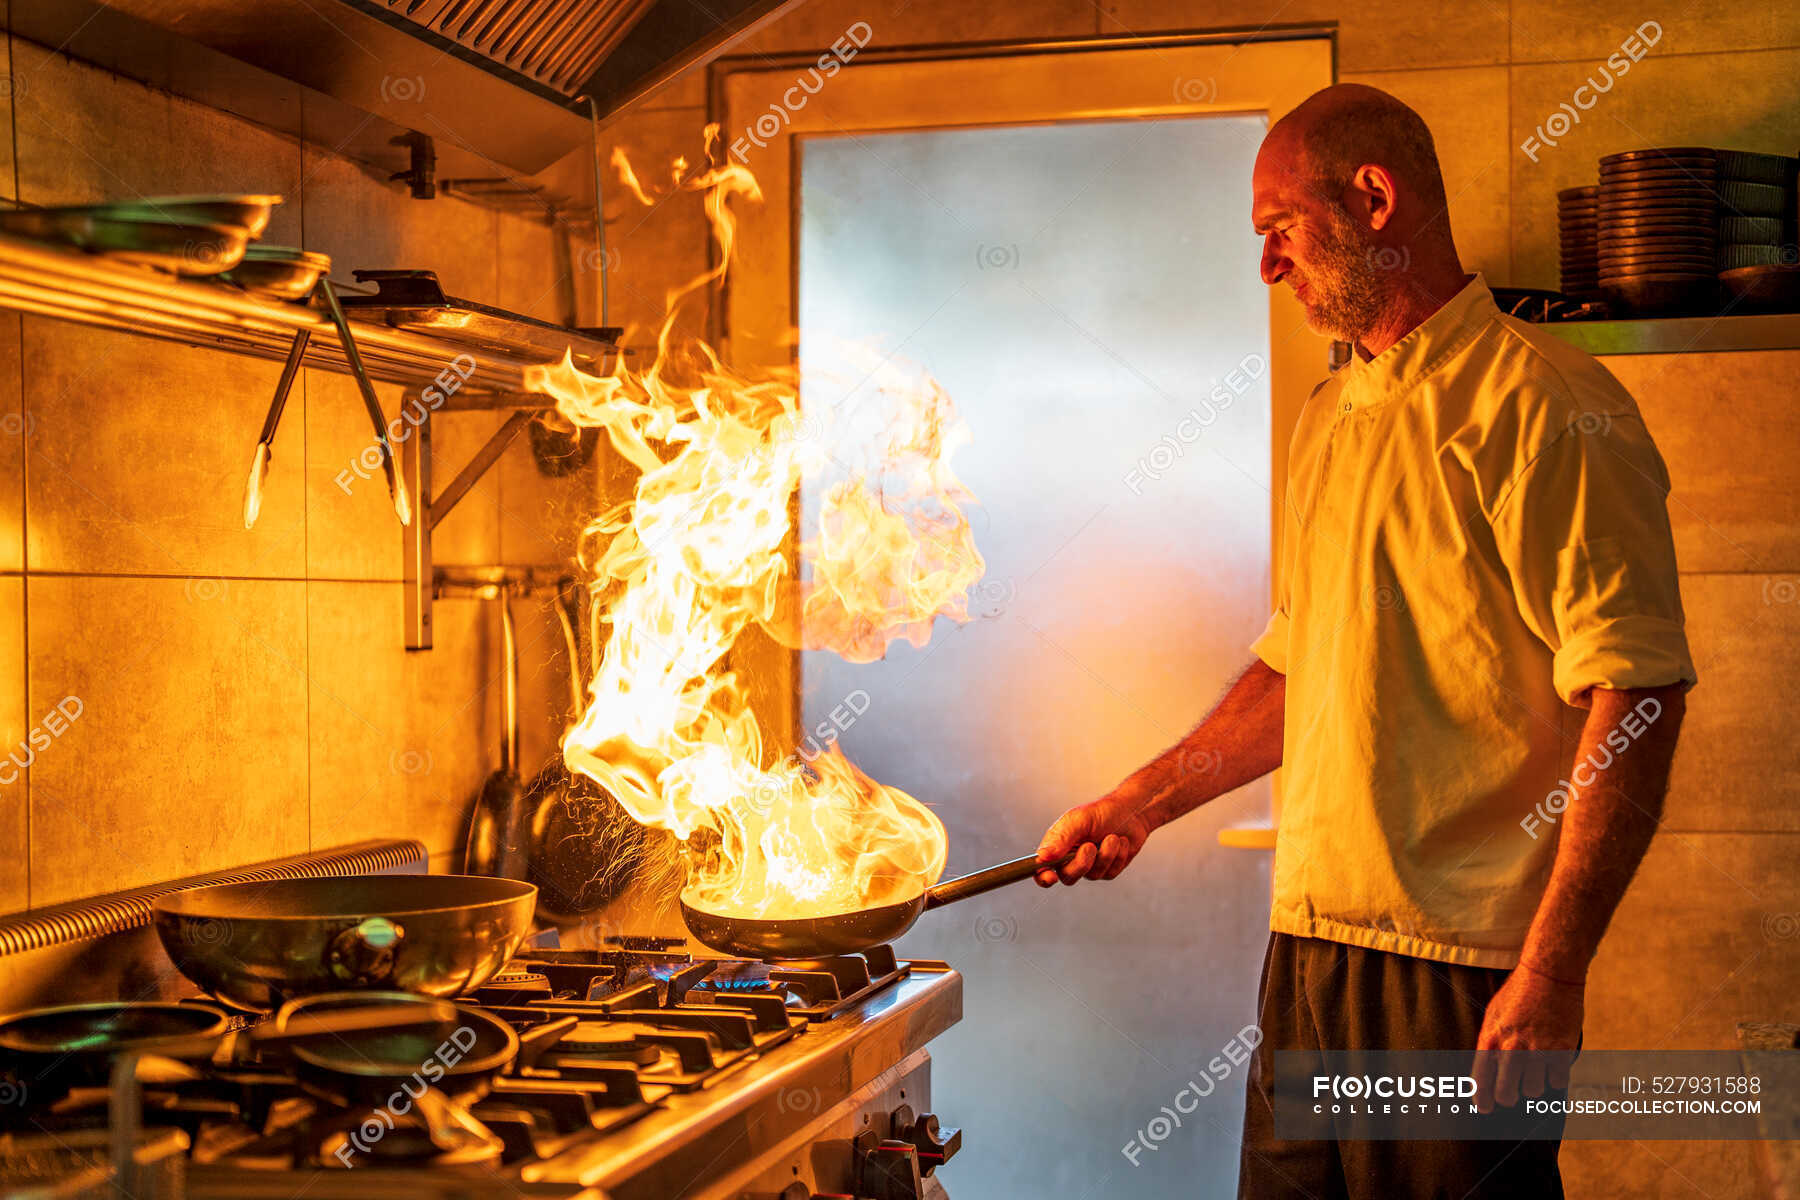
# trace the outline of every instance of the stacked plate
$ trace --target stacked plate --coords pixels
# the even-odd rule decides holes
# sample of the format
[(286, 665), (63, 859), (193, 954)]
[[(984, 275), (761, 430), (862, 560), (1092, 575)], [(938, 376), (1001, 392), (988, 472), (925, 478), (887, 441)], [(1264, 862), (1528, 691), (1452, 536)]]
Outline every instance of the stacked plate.
[(250, 242), (263, 235), (275, 206), (282, 203), (282, 197), (273, 195), (166, 196), (98, 205), (27, 208), (0, 213), (0, 232), (75, 246), (83, 250), (182, 275), (199, 276), (217, 275), (239, 264)]
[[(1720, 195), (1718, 265), (1720, 272), (1749, 267), (1782, 265), (1782, 246), (1793, 244), (1788, 226), (1795, 209), (1795, 177), (1800, 161), (1786, 156), (1722, 150), (1717, 152)], [(1791, 250), (1787, 262), (1794, 261)]]
[(1593, 186), (1563, 189), (1558, 195), (1560, 290), (1565, 296), (1584, 301), (1601, 299), (1598, 272), (1597, 247), (1598, 188)]
[(1638, 315), (1693, 312), (1710, 306), (1715, 297), (1719, 175), (1716, 151), (1707, 148), (1676, 147), (1630, 151), (1601, 158), (1597, 206), (1597, 262), (1599, 287), (1611, 307)]
[(329, 273), (332, 260), (326, 255), (291, 247), (255, 244), (248, 247), (242, 260), (221, 277), (250, 293), (271, 299), (301, 302), (310, 296), (319, 278)]

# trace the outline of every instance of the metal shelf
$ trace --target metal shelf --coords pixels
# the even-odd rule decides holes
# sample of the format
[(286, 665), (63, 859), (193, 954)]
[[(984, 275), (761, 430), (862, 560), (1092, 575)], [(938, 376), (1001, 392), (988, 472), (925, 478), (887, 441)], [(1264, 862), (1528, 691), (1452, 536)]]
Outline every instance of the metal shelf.
[(1800, 349), (1800, 312), (1722, 316), (1704, 316), (1547, 323), (1537, 326), (1596, 356), (1636, 354), (1692, 353)]
[[(284, 359), (296, 331), (305, 327), (313, 332), (303, 365), (347, 374), (350, 370), (330, 317), (306, 305), (263, 300), (220, 282), (186, 279), (0, 233), (0, 307), (200, 347), (278, 360)], [(386, 382), (425, 386), (443, 373), (453, 359), (465, 355), (477, 365), (459, 391), (440, 407), (448, 409), (544, 409), (554, 406), (551, 398), (524, 390), (523, 370), (536, 361), (366, 322), (356, 327), (356, 342), (372, 378)]]
[[(407, 388), (399, 411), (425, 414), (401, 445), (400, 466), (416, 508), (410, 525), (402, 526), (405, 591), (405, 643), (408, 649), (430, 649), (433, 590), (431, 531), (524, 430), (534, 415), (554, 407), (554, 398), (524, 389), (524, 369), (543, 358), (510, 355), (375, 323), (358, 323), (354, 342), (370, 377)], [(353, 373), (331, 318), (305, 304), (262, 300), (224, 283), (182, 278), (0, 233), (0, 307), (161, 340), (266, 359), (285, 360), (297, 330), (312, 331), (302, 365), (343, 374)], [(434, 411), (511, 411), (511, 416), (435, 499), (431, 497), (431, 428)], [(424, 390), (446, 376), (459, 357), (476, 365), (453, 394), (439, 384), (435, 404), (423, 400)], [(246, 452), (255, 444), (253, 428), (245, 430)]]

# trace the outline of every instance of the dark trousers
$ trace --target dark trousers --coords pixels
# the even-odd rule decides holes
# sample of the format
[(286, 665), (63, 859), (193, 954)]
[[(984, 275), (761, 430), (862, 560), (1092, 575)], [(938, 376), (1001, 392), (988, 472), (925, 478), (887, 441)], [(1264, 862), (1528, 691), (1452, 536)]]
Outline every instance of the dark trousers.
[(1561, 1141), (1279, 1141), (1274, 1138), (1272, 1096), (1276, 1050), (1474, 1050), (1487, 1003), (1505, 980), (1507, 971), (1448, 964), (1323, 940), (1273, 933), (1270, 938), (1259, 993), (1259, 1018), (1263, 1039), (1255, 1053), (1248, 1082), (1240, 1165), (1239, 1200), (1561, 1200), (1563, 1192), (1556, 1160)]

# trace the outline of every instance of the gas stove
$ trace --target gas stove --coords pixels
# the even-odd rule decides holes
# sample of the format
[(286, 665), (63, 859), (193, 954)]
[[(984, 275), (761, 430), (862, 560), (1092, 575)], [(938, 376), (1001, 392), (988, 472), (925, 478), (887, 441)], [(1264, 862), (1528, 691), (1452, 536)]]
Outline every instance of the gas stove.
[[(209, 1060), (146, 1059), (122, 1090), (89, 1076), (72, 1081), (44, 1063), (1, 1063), (0, 1126), (0, 1193), (50, 1173), (65, 1177), (83, 1162), (105, 1169), (125, 1137), (140, 1147), (132, 1181), (136, 1197), (442, 1197), (498, 1194), (625, 1200), (872, 1197), (884, 1200), (946, 1195), (936, 1172), (960, 1147), (960, 1132), (942, 1129), (932, 1114), (927, 1041), (960, 1018), (961, 977), (943, 961), (899, 959), (890, 946), (826, 959), (767, 963), (694, 954), (679, 938), (612, 937), (598, 951), (532, 945), (457, 1004), (497, 1017), (516, 1033), (518, 1050), (481, 1093), (413, 1101), (414, 1087), (384, 1098), (323, 1085), (288, 1046), (257, 1043), (259, 1018), (238, 1017)], [(55, 1003), (55, 989), (39, 989), (38, 1003)], [(191, 994), (177, 1002), (200, 1007), (209, 1001)]]

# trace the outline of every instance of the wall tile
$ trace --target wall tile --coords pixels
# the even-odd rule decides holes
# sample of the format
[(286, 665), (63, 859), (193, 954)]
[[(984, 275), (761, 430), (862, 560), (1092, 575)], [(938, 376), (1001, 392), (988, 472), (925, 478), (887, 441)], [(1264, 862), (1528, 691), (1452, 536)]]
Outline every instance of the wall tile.
[(1770, 704), (1800, 672), (1800, 576), (1734, 575), (1685, 575), (1681, 583), (1689, 638), (1701, 682), (1690, 695), (1664, 818), (1666, 829), (1710, 831), (1800, 831), (1800, 742), (1791, 736), (1791, 716), (1781, 704)]
[(206, 193), (271, 193), (286, 196), (289, 202), (277, 209), (264, 239), (275, 244), (296, 244), (300, 234), (300, 150), (296, 141), (15, 38), (12, 47), (20, 199), (36, 204), (67, 204), (146, 196)]
[(515, 601), (514, 611), (519, 643), (521, 736), (520, 741), (520, 772), (527, 780), (557, 756), (562, 735), (574, 718), (564, 638), (548, 598)]
[(1569, 61), (1598, 64), (1607, 58), (1652, 17), (1662, 31), (1648, 30), (1644, 36), (1656, 38), (1654, 53), (1687, 54), (1757, 49), (1800, 43), (1800, 9), (1784, 4), (1742, 4), (1724, 0), (1689, 0), (1682, 4), (1639, 10), (1602, 0), (1511, 0), (1511, 59), (1516, 62)]
[(1800, 495), (1793, 486), (1793, 464), (1800, 459), (1800, 433), (1779, 383), (1800, 376), (1800, 350), (1785, 352), (1608, 356), (1602, 362), (1636, 397), (1669, 469), (1672, 483), (1669, 508), (1681, 570), (1692, 572), (1800, 572)]
[[(486, 565), (503, 561), (500, 500), (503, 487), (499, 465), (490, 468), (434, 531), (434, 558), (442, 565)], [(433, 416), (434, 460), (434, 494), (442, 491), (507, 419), (509, 412), (445, 412)]]
[[(571, 474), (559, 477), (545, 476), (536, 463), (527, 431), (510, 447), (496, 468), (501, 481), (501, 558), (511, 564), (565, 565), (572, 570), (581, 532), (599, 511), (597, 468), (594, 460)], [(611, 447), (602, 436), (595, 451), (595, 459), (611, 457)]]
[(1598, 157), (1623, 150), (1670, 145), (1709, 145), (1791, 155), (1797, 150), (1793, 115), (1800, 110), (1800, 48), (1726, 54), (1675, 54), (1671, 44), (1669, 54), (1654, 50), (1618, 79), (1557, 145), (1534, 150), (1536, 163), (1519, 148), (1591, 75), (1600, 79), (1592, 62), (1511, 67), (1511, 150), (1514, 281), (1518, 286), (1551, 287), (1557, 286), (1556, 191), (1595, 183)]
[(311, 725), (310, 772), (312, 797), (310, 843), (315, 850), (370, 837), (400, 834), (421, 839), (434, 854), (461, 845), (469, 806), (498, 759), (500, 705), (498, 620), (491, 605), (468, 600), (442, 601), (434, 608), (435, 646), (431, 651), (409, 652), (401, 648), (401, 590), (388, 583), (313, 582), (307, 585)]
[[(668, 178), (672, 163), (680, 156), (694, 163), (703, 148), (704, 111), (695, 109), (672, 109), (629, 115), (604, 129), (609, 160), (613, 149), (622, 150), (658, 202), (647, 208), (618, 183), (616, 173), (606, 176), (607, 262), (609, 266), (610, 323), (626, 327), (625, 344), (646, 351), (654, 346), (656, 334), (667, 311), (667, 292), (708, 270), (710, 234), (699, 197), (688, 191), (664, 197), (656, 190), (658, 181)], [(685, 305), (679, 329), (685, 333), (704, 332), (708, 297), (696, 295)]]
[(1723, 1142), (1633, 1141), (1565, 1141), (1557, 1157), (1566, 1195), (1576, 1197), (1629, 1196), (1636, 1200), (1767, 1200), (1757, 1187), (1751, 1167), (1754, 1142)]
[[(536, 465), (528, 430), (514, 442), (495, 469), (500, 479), (501, 559), (510, 564), (556, 564), (572, 560), (578, 533), (595, 511), (595, 477), (592, 465), (565, 476), (546, 476)], [(572, 248), (577, 266), (591, 259), (591, 242), (569, 246), (561, 230), (510, 219), (503, 221), (500, 263), (501, 293), (504, 304), (544, 320), (559, 322), (566, 316), (568, 275), (563, 266)], [(580, 271), (575, 285), (591, 292), (597, 285), (597, 275)]]
[(567, 323), (571, 299), (577, 299), (580, 287), (592, 287), (592, 276), (586, 272), (576, 273), (585, 260), (580, 257), (585, 246), (577, 244), (572, 255), (562, 226), (502, 214), (497, 225), (497, 289), (495, 303), (510, 310), (558, 325)]
[(301, 851), (306, 843), (308, 731), (303, 583), (295, 582), (34, 577), (29, 580), (29, 708), (44, 709), (74, 695), (83, 707), (67, 732), (37, 758), (31, 777), (31, 901), (39, 905)]
[(17, 768), (12, 756), (25, 757), (28, 730), (36, 721), (27, 711), (25, 633), (25, 590), (23, 578), (0, 576), (0, 773), (10, 778), (0, 781), (0, 913), (25, 908), (29, 902), (29, 775)]
[[(633, 326), (627, 338), (638, 346), (651, 340), (664, 312), (666, 291), (707, 269), (708, 232), (698, 198), (689, 192), (647, 208), (629, 193), (610, 164), (601, 176), (606, 200), (610, 303), (606, 324)], [(635, 108), (611, 118), (602, 130), (601, 160), (609, 164), (615, 149), (622, 150), (651, 191), (660, 192), (677, 156), (697, 163), (704, 147), (705, 108), (699, 104), (679, 107)], [(598, 302), (599, 282), (593, 269), (600, 260), (583, 226), (574, 229), (578, 306), (581, 324), (601, 324)], [(551, 193), (586, 195), (592, 193), (592, 160), (584, 147), (569, 154), (535, 178)], [(704, 327), (704, 305), (694, 305), (693, 329)], [(502, 274), (508, 273), (503, 252)]]
[(309, 145), (304, 150), (304, 246), (333, 257), (332, 278), (352, 287), (352, 271), (359, 269), (422, 269), (434, 271), (447, 294), (479, 303), (493, 304), (497, 293), (496, 248), (498, 215), (494, 210), (443, 195), (431, 200), (415, 200), (399, 185), (377, 178), (364, 167)]
[(1344, 82), (1362, 83), (1383, 89), (1414, 108), (1432, 131), (1449, 198), (1452, 231), (1465, 269), (1482, 272), (1492, 285), (1508, 285), (1511, 277), (1510, 180), (1507, 105), (1508, 76), (1504, 66), (1381, 72), (1342, 76)]
[(24, 519), (25, 469), (30, 433), (22, 401), (21, 318), (17, 313), (0, 310), (0, 571), (19, 571), (24, 565)]
[(1280, 5), (1223, 0), (1105, 0), (1099, 32), (1107, 37), (1135, 33), (1221, 29), (1257, 29), (1268, 25), (1337, 22), (1339, 27), (1339, 71), (1350, 72), (1501, 63), (1507, 61), (1508, 31), (1505, 7), (1487, 4), (1438, 4), (1423, 6), (1401, 0), (1380, 0), (1355, 6), (1331, 0), (1291, 0)]
[[(1736, 1049), (1735, 1027), (1739, 1021), (1786, 1019), (1791, 1012), (1795, 957), (1800, 950), (1793, 933), (1800, 911), (1800, 878), (1789, 867), (1800, 840), (1795, 834), (1680, 833), (1667, 830), (1659, 833), (1615, 917), (1590, 972), (1584, 1033), (1588, 1049)], [(1569, 1195), (1626, 1195), (1667, 1200), (1753, 1200), (1758, 1194), (1750, 1174), (1749, 1143), (1605, 1142), (1565, 1142), (1560, 1159)]]
[[(307, 574), (311, 578), (400, 580), (403, 576), (402, 533), (383, 474), (370, 451), (374, 431), (353, 378), (332, 372), (308, 370), (304, 376), (308, 399), (306, 444)], [(488, 564), (498, 556), (498, 481), (492, 469), (433, 532), (433, 560), (439, 564)], [(481, 412), (439, 412), (432, 416), (432, 492), (438, 494), (505, 419), (504, 414)], [(377, 384), (376, 391), (384, 414), (390, 421), (410, 411), (400, 386)]]
[(304, 396), (291, 397), (256, 529), (243, 528), (243, 491), (257, 435), (279, 374), (279, 364), (28, 316), (23, 319), (24, 401), (29, 429), (26, 510), (27, 559), (32, 569), (215, 576), (299, 577), (303, 566), (304, 518), (301, 501)]
[(1659, 833), (1613, 921), (1589, 975), (1585, 1044), (1592, 1049), (1735, 1049), (1735, 1024), (1748, 1020), (1778, 1020), (1791, 1013), (1795, 962), (1800, 946), (1794, 935), (1800, 912), (1800, 875), (1790, 868), (1800, 840), (1797, 834)]

